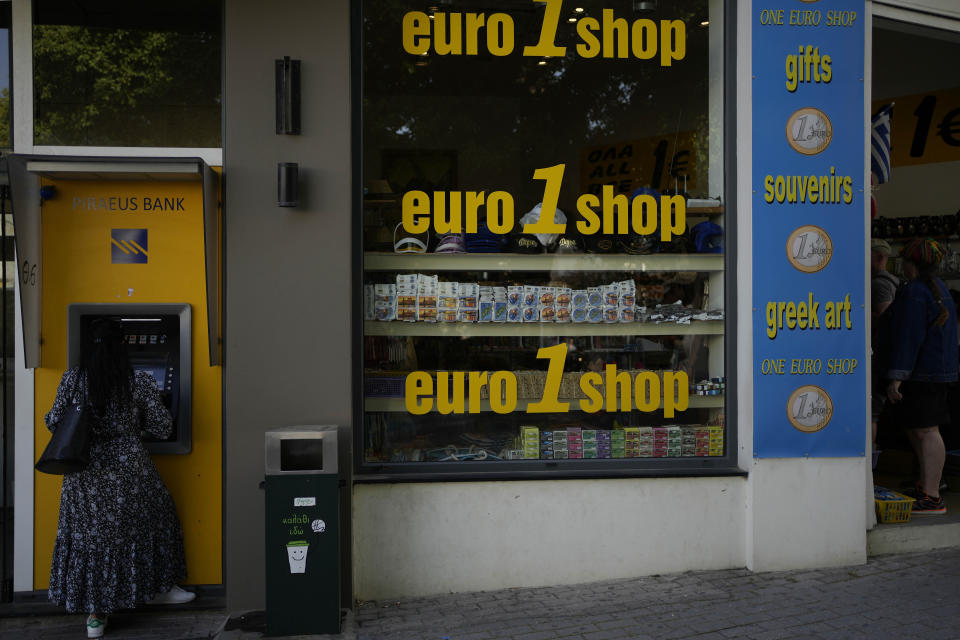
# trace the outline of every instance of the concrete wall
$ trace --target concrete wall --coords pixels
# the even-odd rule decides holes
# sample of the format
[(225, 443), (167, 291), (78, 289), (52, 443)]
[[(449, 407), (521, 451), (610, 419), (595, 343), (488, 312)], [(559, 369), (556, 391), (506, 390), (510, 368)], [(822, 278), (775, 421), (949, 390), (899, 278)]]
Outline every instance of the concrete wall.
[[(351, 418), (351, 239), (350, 40), (349, 3), (345, 0), (318, 2), (279, 0), (269, 3), (235, 0), (225, 3), (224, 173), (225, 177), (225, 410), (224, 415), (226, 588), (229, 607), (235, 611), (264, 606), (263, 493), (257, 486), (263, 478), (263, 433), (267, 428), (299, 424), (339, 424), (348, 443)], [(303, 132), (300, 136), (275, 135), (274, 60), (286, 55), (302, 60)], [(299, 162), (302, 186), (299, 209), (276, 207), (277, 162)]]
[(362, 600), (456, 592), (578, 583), (659, 573), (744, 567), (745, 477), (673, 478), (370, 485), (359, 485), (355, 492), (354, 514), (355, 596)]

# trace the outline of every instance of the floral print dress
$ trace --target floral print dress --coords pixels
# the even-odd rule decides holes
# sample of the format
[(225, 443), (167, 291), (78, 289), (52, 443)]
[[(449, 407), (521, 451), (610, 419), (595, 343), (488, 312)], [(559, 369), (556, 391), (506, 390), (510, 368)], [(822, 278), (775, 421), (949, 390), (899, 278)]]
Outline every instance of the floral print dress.
[[(109, 402), (103, 416), (92, 412), (92, 434), (89, 466), (83, 470), (63, 476), (59, 520), (50, 574), (49, 599), (73, 613), (107, 613), (135, 606), (170, 588), (185, 577), (186, 570), (181, 528), (174, 503), (139, 437), (141, 429), (159, 438), (167, 438), (172, 428), (172, 418), (161, 400), (155, 380), (145, 372), (137, 371), (132, 386), (133, 403), (125, 405), (117, 399)], [(44, 418), (51, 431), (68, 407), (86, 396), (86, 378), (75, 368), (67, 371), (62, 377), (52, 409)]]

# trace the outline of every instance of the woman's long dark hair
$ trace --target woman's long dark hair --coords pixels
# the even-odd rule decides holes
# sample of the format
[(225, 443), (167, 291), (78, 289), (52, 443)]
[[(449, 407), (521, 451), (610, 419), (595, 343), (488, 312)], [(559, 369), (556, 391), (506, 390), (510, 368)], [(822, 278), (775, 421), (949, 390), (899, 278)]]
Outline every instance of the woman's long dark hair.
[(123, 337), (121, 322), (117, 319), (98, 318), (92, 322), (81, 355), (81, 371), (86, 374), (88, 402), (102, 412), (112, 398), (126, 404), (132, 396), (131, 387), (132, 370), (122, 341)]

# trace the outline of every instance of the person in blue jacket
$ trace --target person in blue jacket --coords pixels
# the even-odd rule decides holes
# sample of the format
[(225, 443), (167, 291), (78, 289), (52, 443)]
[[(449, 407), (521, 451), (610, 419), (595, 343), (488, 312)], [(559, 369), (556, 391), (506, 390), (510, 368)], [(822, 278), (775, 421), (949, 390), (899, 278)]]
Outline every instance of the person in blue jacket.
[(956, 308), (947, 287), (935, 274), (945, 252), (937, 242), (926, 237), (909, 241), (901, 251), (904, 275), (908, 281), (899, 291), (890, 309), (889, 340), (889, 355), (885, 376), (888, 381), (887, 390), (895, 423), (904, 428), (920, 462), (920, 477), (912, 494), (916, 499), (912, 512), (919, 514), (946, 514), (946, 506), (939, 492), (941, 476), (945, 459), (945, 446), (938, 427), (950, 420), (948, 395), (958, 378), (958, 333)]

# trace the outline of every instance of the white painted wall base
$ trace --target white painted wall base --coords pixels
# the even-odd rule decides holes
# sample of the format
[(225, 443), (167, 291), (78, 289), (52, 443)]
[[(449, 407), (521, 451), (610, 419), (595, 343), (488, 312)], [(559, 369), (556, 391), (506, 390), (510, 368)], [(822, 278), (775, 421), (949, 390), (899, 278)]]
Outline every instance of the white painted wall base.
[(750, 469), (748, 500), (750, 516), (747, 567), (755, 571), (770, 571), (859, 564), (866, 563), (866, 540), (867, 518), (863, 506), (865, 490), (867, 458), (802, 458), (798, 459), (756, 459)]
[(745, 477), (718, 478), (682, 478), (357, 485), (354, 490), (354, 563), (355, 597), (362, 600), (508, 588), (571, 584), (670, 572), (744, 567)]

